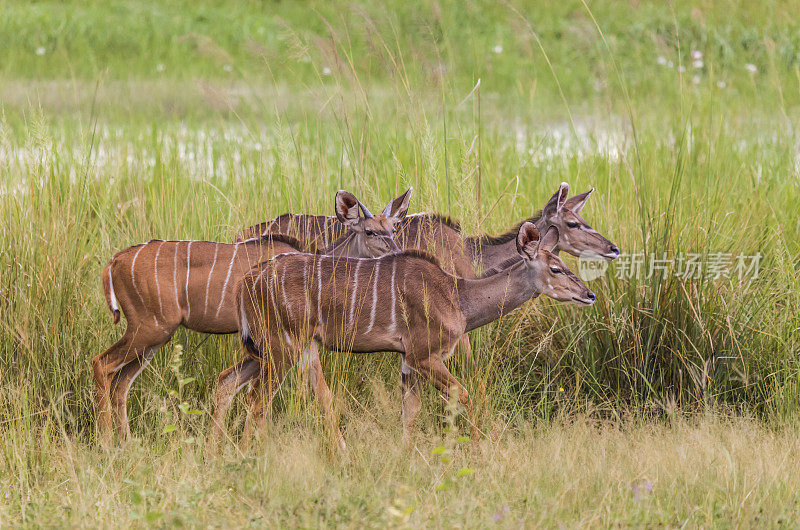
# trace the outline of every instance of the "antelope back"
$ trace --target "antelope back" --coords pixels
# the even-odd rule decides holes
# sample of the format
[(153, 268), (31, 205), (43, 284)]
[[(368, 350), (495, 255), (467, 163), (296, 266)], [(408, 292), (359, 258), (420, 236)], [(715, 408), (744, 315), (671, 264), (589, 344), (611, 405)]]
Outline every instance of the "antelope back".
[(320, 215), (285, 213), (269, 221), (258, 224), (245, 229), (237, 235), (236, 241), (242, 241), (254, 237), (261, 237), (271, 234), (281, 234), (296, 238), (307, 252), (314, 253), (326, 249), (343, 236), (347, 232), (347, 228), (338, 221), (336, 217)]

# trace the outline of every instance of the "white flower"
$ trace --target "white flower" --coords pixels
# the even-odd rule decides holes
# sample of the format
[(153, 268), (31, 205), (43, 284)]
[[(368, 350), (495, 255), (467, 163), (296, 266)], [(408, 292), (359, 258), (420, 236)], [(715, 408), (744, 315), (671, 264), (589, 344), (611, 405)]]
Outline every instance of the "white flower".
[(233, 70), (233, 69), (232, 65), (228, 64), (225, 64), (223, 67), (223, 69), (227, 72), (232, 72)]
[(500, 44), (496, 45), (492, 49), (495, 54), (499, 54), (503, 52), (503, 48), (502, 45), (498, 45)]
[(718, 88), (723, 89), (727, 86), (725, 81), (723, 80), (719, 80), (716, 84)]
[(672, 62), (671, 60), (667, 62), (667, 66), (670, 68), (673, 68), (674, 66), (673, 60)]
[(327, 76), (331, 75), (331, 69), (328, 67), (326, 66), (322, 68), (322, 75)]
[(700, 78), (698, 75), (694, 75), (692, 79), (692, 83), (696, 85), (698, 85), (700, 82)]
[(165, 70), (165, 66), (163, 63), (159, 63), (156, 67), (156, 71), (159, 72), (164, 72)]
[(702, 60), (698, 59), (697, 59), (693, 61), (693, 66), (695, 69), (699, 69), (703, 67), (704, 64)]
[(657, 59), (657, 64), (662, 65), (662, 66), (667, 64), (667, 60), (665, 57), (661, 56), (660, 55)]
[(45, 55), (46, 51), (46, 48), (44, 47), (37, 47), (36, 52), (35, 50), (36, 55), (40, 56)]
[(754, 74), (758, 72), (758, 70), (757, 66), (751, 63), (748, 63), (745, 65), (745, 69), (752, 74)]
[(682, 73), (686, 72), (686, 68), (682, 65), (678, 67), (678, 71)]
[(703, 55), (701, 54), (703, 53), (698, 50), (693, 50), (691, 53), (691, 55), (694, 60), (698, 60), (702, 59)]

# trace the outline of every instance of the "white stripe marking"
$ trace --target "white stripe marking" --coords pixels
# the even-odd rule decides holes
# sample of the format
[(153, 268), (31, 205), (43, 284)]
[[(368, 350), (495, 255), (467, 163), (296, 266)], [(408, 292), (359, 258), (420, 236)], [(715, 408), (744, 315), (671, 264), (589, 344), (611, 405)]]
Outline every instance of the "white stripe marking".
[(138, 256), (140, 252), (144, 249), (147, 244), (143, 244), (137, 251), (135, 254), (131, 264), (131, 280), (135, 290), (142, 304), (144, 305), (144, 300), (136, 282), (136, 277), (134, 271), (134, 267)]
[(285, 275), (287, 267), (285, 265), (281, 272), (281, 286), (280, 284), (281, 295), (283, 300), (283, 304), (286, 310), (289, 321), (293, 320), (292, 319), (292, 314), (289, 300), (286, 295), (285, 282)]
[(307, 325), (308, 323), (310, 312), (310, 303), (308, 287), (308, 259), (303, 260), (303, 289), (305, 302), (304, 311), (304, 325)]
[(377, 292), (378, 278), (380, 267), (381, 261), (376, 261), (374, 272), (373, 285), (373, 297), (371, 310), (370, 321), (367, 329), (365, 333), (369, 333), (372, 329), (374, 325), (375, 317), (376, 313), (377, 297)]
[(219, 304), (216, 312), (216, 316), (218, 316), (220, 312), (226, 294), (226, 290), (230, 277), (231, 272), (239, 247), (241, 243), (235, 243), (234, 248), (234, 252), (230, 262), (225, 281), (222, 288), (222, 292)]
[(215, 249), (214, 256), (207, 280), (205, 295), (204, 305), (203, 307), (204, 315), (207, 314), (208, 306), (208, 299), (210, 282), (217, 259), (219, 246), (219, 243), (215, 243)]
[(181, 309), (179, 298), (177, 279), (177, 270), (178, 254), (179, 242), (175, 242), (175, 248), (173, 268), (173, 282), (174, 286), (175, 298), (176, 305), (178, 309), (178, 312), (180, 315)]
[(189, 319), (190, 311), (189, 287), (189, 283), (191, 260), (191, 246), (194, 241), (189, 241), (187, 248), (187, 264), (185, 285), (186, 295), (187, 319)]
[(351, 296), (349, 316), (349, 329), (355, 333), (354, 320), (354, 312), (356, 301), (356, 296), (358, 288), (359, 272), (362, 262), (361, 260), (358, 260), (356, 266), (354, 275), (353, 290)]
[(317, 278), (318, 282), (317, 297), (317, 307), (318, 323), (322, 326), (321, 303), (322, 282), (321, 269), (321, 264), (322, 258), (318, 256), (317, 261)]
[(391, 303), (390, 322), (389, 331), (394, 334), (396, 327), (396, 303), (395, 280), (397, 259), (393, 259), (392, 268), (392, 273), (390, 286), (391, 290)]
[(161, 248), (165, 242), (163, 240), (157, 249), (154, 261), (154, 274), (156, 286), (159, 305), (159, 312), (162, 317), (164, 316), (162, 302), (160, 292), (160, 285), (158, 277), (158, 259), (160, 252)]

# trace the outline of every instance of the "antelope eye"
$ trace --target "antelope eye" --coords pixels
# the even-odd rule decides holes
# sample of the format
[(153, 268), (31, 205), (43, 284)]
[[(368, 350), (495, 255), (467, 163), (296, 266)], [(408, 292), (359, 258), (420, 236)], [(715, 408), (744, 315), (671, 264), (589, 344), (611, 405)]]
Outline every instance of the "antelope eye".
[(568, 228), (574, 229), (579, 227), (579, 223), (575, 222), (567, 222), (566, 224)]
[(550, 270), (553, 274), (561, 274), (562, 271), (559, 268), (555, 267), (551, 267)]
[(371, 230), (367, 229), (365, 232), (366, 236), (371, 237), (375, 235), (375, 232)]

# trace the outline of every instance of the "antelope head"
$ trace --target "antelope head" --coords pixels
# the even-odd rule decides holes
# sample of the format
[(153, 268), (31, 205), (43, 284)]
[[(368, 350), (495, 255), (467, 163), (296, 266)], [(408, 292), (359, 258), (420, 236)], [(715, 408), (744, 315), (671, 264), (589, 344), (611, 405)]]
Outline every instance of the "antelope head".
[(560, 258), (553, 253), (559, 241), (559, 230), (552, 226), (546, 229), (542, 237), (533, 223), (527, 222), (521, 226), (516, 240), (518, 253), (523, 257), (524, 266), (532, 272), (534, 286), (537, 291), (560, 302), (573, 302), (580, 305), (591, 305), (595, 300), (595, 295), (575, 274), (571, 272)]
[(608, 260), (612, 260), (618, 257), (620, 253), (619, 248), (595, 230), (579, 215), (594, 189), (591, 189), (583, 193), (567, 198), (569, 190), (568, 184), (564, 182), (542, 210), (543, 226), (548, 227), (554, 227), (558, 229), (558, 250), (564, 251), (577, 257), (598, 257)]
[(374, 215), (351, 193), (341, 190), (336, 194), (336, 215), (340, 222), (346, 225), (352, 234), (351, 244), (356, 248), (359, 255), (364, 256), (379, 257), (391, 252), (399, 252), (400, 248), (396, 244), (394, 240), (395, 229), (406, 216), (413, 187), (409, 188), (405, 193), (391, 201), (380, 214)]

